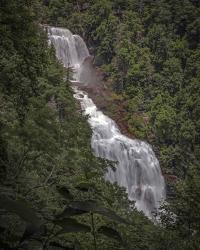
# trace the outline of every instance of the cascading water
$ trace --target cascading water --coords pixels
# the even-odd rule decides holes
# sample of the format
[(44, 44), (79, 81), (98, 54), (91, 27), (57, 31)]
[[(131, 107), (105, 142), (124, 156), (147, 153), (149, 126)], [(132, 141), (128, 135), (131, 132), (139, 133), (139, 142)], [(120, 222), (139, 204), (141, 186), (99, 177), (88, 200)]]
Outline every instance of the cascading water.
[[(84, 113), (90, 116), (88, 120), (93, 132), (91, 144), (94, 151), (95, 155), (109, 160), (116, 161), (116, 171), (109, 169), (106, 177), (109, 181), (116, 182), (121, 186), (126, 188), (129, 198), (136, 201), (136, 206), (138, 210), (142, 210), (148, 217), (151, 217), (151, 213), (159, 207), (160, 201), (165, 198), (165, 185), (158, 161), (150, 145), (140, 140), (133, 140), (121, 134), (115, 122), (98, 110), (92, 100), (88, 97), (86, 93), (74, 87), (75, 94), (74, 97), (80, 101)], [(59, 60), (61, 60), (65, 67), (69, 66), (74, 67), (76, 71), (75, 76), (75, 80), (81, 82), (81, 77), (80, 73), (82, 69), (82, 65), (85, 58), (89, 56), (88, 50), (82, 38), (77, 35), (73, 35), (69, 30), (65, 29), (49, 27), (48, 30), (49, 39), (56, 49), (56, 54)]]
[(81, 66), (85, 58), (89, 57), (90, 56), (89, 52), (85, 43), (81, 37), (77, 35), (73, 35), (69, 30), (61, 28), (48, 27), (48, 35), (50, 39), (51, 42), (55, 48), (57, 58), (63, 63), (64, 67), (72, 67), (74, 70), (74, 77), (76, 81), (80, 81), (79, 77), (81, 70)]

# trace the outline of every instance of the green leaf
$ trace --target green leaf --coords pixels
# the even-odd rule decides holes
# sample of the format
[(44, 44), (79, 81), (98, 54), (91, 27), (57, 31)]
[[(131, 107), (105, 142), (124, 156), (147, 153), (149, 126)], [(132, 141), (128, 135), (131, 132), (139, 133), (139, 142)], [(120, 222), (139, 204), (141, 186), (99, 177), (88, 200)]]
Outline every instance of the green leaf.
[(52, 249), (58, 249), (71, 250), (75, 250), (75, 247), (71, 245), (73, 244), (70, 243), (70, 246), (65, 246), (57, 242), (53, 241), (54, 242), (50, 242), (49, 247), (50, 245), (50, 249), (54, 250)]
[(109, 227), (105, 226), (101, 226), (97, 231), (99, 233), (103, 234), (108, 237), (111, 238), (112, 238), (120, 242), (121, 243), (123, 242), (121, 237), (119, 233), (115, 230)]
[(130, 222), (127, 221), (119, 216), (113, 211), (104, 207), (101, 206), (101, 205), (94, 201), (72, 201), (70, 204), (71, 207), (75, 209), (82, 210), (87, 212), (91, 212), (100, 214), (109, 218), (117, 222), (126, 224), (130, 225)]
[(20, 241), (20, 243), (21, 243), (26, 240), (30, 238), (36, 233), (38, 232), (38, 227), (33, 226), (35, 225), (29, 224), (28, 224), (25, 229), (24, 233)]
[(63, 186), (64, 187), (57, 187), (58, 192), (66, 199), (68, 200), (72, 200), (73, 198), (73, 196), (70, 192), (68, 188)]
[[(28, 249), (26, 250), (33, 249), (43, 249), (43, 247), (42, 240), (40, 239), (32, 239), (28, 241), (22, 243), (22, 245), (18, 248), (16, 249)], [(13, 247), (12, 250), (14, 250)]]
[(63, 212), (61, 214), (57, 215), (57, 218), (61, 218), (68, 217), (72, 216), (81, 215), (85, 213), (86, 213), (88, 212), (83, 210), (77, 209), (75, 209), (71, 207), (66, 207), (68, 208), (65, 208)]
[(5, 197), (0, 197), (0, 208), (7, 210), (9, 212), (17, 214), (20, 218), (27, 222), (28, 222), (37, 227), (39, 227), (42, 223), (40, 218), (38, 218), (34, 210), (31, 208), (29, 206), (25, 201), (17, 200), (12, 200)]
[(81, 191), (86, 192), (90, 190), (88, 189), (96, 189), (95, 184), (94, 183), (86, 182), (80, 182), (75, 188)]
[(29, 239), (33, 237), (31, 236), (40, 236), (45, 234), (46, 230), (45, 226), (43, 225), (39, 227), (35, 226), (32, 224), (28, 224), (25, 229), (24, 233), (20, 241), (20, 243), (24, 242), (24, 241)]
[(91, 230), (92, 229), (88, 226), (84, 224), (82, 224), (78, 222), (74, 219), (69, 218), (65, 218), (61, 220), (56, 220), (53, 222), (57, 225), (58, 225), (63, 228), (58, 234), (70, 233), (77, 232), (90, 232)]

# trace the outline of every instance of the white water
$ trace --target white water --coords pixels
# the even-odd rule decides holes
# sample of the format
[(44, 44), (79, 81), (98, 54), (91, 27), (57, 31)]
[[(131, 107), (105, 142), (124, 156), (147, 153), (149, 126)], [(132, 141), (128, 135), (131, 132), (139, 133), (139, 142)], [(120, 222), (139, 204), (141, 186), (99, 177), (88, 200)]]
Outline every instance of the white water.
[[(79, 100), (85, 115), (90, 115), (88, 120), (93, 132), (91, 143), (92, 148), (96, 156), (104, 158), (108, 160), (117, 161), (116, 166), (116, 171), (109, 169), (106, 178), (112, 182), (116, 182), (121, 186), (126, 188), (129, 198), (136, 201), (136, 206), (138, 210), (142, 210), (148, 217), (151, 217), (151, 212), (158, 208), (161, 200), (165, 199), (165, 185), (158, 161), (150, 145), (140, 140), (133, 140), (121, 134), (115, 122), (98, 110), (92, 100), (88, 97), (86, 93), (74, 87), (75, 94), (74, 97)], [(88, 50), (82, 38), (77, 35), (73, 35), (69, 30), (58, 28), (49, 28), (48, 31), (50, 41), (54, 45), (58, 59), (61, 60), (65, 67), (71, 66), (76, 69), (75, 80), (81, 82), (81, 77), (80, 73), (83, 69), (81, 67), (85, 58), (89, 56)]]
[(81, 64), (83, 63), (84, 59), (90, 56), (89, 52), (85, 43), (81, 37), (77, 35), (73, 35), (68, 29), (49, 27), (48, 29), (48, 34), (49, 38), (55, 49), (57, 58), (59, 59), (64, 66), (65, 67), (72, 67), (74, 70), (74, 78), (78, 81), (80, 81), (79, 76), (81, 72)]

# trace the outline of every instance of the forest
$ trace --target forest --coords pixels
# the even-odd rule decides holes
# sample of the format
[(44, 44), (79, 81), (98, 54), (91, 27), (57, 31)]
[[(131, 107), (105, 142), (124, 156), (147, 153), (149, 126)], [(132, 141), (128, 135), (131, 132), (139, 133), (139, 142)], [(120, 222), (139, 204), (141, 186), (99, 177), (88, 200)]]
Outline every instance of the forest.
[[(4, 250), (91, 250), (200, 250), (200, 96), (200, 0), (194, 0), (58, 0), (0, 0), (0, 249)], [(104, 179), (108, 167), (112, 167), (112, 162), (95, 157), (90, 145), (92, 131), (87, 122), (86, 117), (82, 116), (79, 104), (74, 99), (69, 76), (73, 70), (64, 68), (56, 58), (54, 48), (48, 45), (48, 38), (42, 25), (64, 27), (83, 37), (94, 57), (94, 64), (102, 73), (114, 98), (119, 100), (125, 111), (124, 121), (135, 138), (147, 141), (151, 144), (159, 160), (163, 174), (166, 178), (167, 192), (167, 199), (155, 216), (158, 220), (149, 220), (143, 213), (136, 210), (134, 202), (128, 199), (125, 189)], [(168, 176), (173, 177), (173, 181), (167, 181)]]

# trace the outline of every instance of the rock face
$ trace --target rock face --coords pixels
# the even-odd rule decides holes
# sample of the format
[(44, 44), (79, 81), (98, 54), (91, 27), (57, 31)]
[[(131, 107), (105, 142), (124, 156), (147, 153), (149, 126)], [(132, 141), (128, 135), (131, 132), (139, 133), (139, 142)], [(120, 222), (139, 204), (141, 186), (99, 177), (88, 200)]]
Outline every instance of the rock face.
[[(165, 198), (165, 185), (158, 161), (150, 145), (140, 140), (132, 140), (126, 136), (122, 135), (116, 123), (98, 109), (92, 100), (88, 97), (87, 93), (75, 87), (74, 88), (75, 93), (74, 97), (79, 100), (84, 114), (88, 116), (88, 120), (93, 132), (91, 143), (95, 155), (102, 158), (116, 162), (116, 171), (109, 169), (105, 177), (107, 179), (111, 182), (116, 182), (121, 186), (126, 188), (128, 195), (131, 200), (135, 200), (138, 210), (142, 210), (147, 216), (152, 217), (151, 213), (158, 208), (161, 200)], [(74, 35), (68, 30), (56, 28), (49, 28), (49, 38), (55, 47), (58, 59), (62, 61), (64, 66), (73, 66), (75, 70), (74, 73), (74, 79), (79, 86), (84, 86), (85, 82), (89, 86), (99, 82), (100, 80), (92, 64), (92, 59), (83, 40), (79, 37)], [(98, 89), (98, 84), (94, 86)]]
[(79, 78), (81, 81), (81, 86), (83, 86), (83, 85), (88, 87), (95, 88), (99, 85), (100, 85), (102, 78), (100, 74), (98, 74), (93, 64), (93, 56), (89, 56), (87, 57), (86, 57), (81, 66), (81, 68), (79, 74)]

